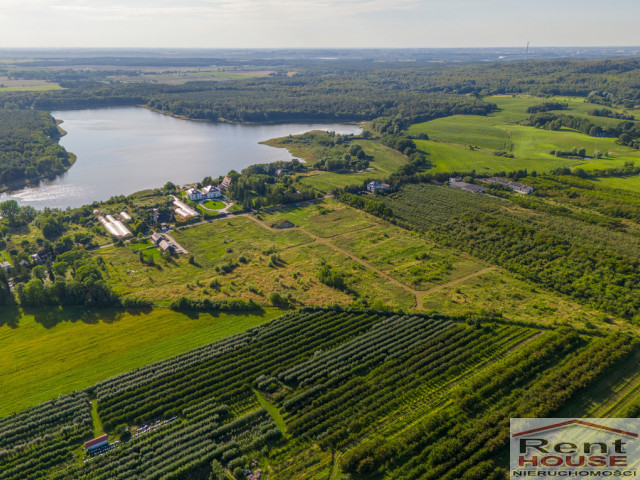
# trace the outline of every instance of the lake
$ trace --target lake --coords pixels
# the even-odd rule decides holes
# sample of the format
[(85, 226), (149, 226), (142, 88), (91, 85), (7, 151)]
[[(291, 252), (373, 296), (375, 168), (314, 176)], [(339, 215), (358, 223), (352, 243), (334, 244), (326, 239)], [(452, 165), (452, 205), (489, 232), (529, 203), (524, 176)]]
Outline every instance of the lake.
[(46, 207), (76, 207), (122, 194), (127, 195), (144, 189), (162, 187), (168, 180), (178, 185), (200, 181), (206, 176), (218, 177), (233, 169), (239, 171), (248, 165), (293, 159), (287, 150), (260, 144), (264, 140), (317, 129), (343, 133), (358, 133), (362, 130), (355, 124), (309, 124), (245, 125), (199, 122), (179, 119), (138, 107), (119, 107), (60, 111), (51, 112), (55, 118), (63, 121), (61, 126), (67, 133), (59, 143), (77, 156), (77, 161), (68, 171), (52, 180), (42, 181), (38, 187), (29, 187), (0, 195), (0, 201), (15, 199), (22, 205), (30, 205), (38, 209)]

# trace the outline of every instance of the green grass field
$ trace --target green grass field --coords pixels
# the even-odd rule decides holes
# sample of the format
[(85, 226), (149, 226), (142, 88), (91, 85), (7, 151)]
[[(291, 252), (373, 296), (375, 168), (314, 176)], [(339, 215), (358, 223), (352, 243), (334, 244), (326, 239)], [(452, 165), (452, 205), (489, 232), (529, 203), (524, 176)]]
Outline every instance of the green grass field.
[(38, 91), (36, 92), (43, 91), (47, 91), (60, 90), (65, 89), (57, 84), (46, 84), (48, 85), (26, 86), (12, 86), (0, 87), (0, 92), (17, 92)]
[(596, 183), (607, 187), (617, 188), (636, 192), (640, 192), (640, 176), (630, 176), (628, 177), (602, 177), (592, 180)]
[[(556, 131), (545, 130), (517, 124), (530, 116), (525, 110), (530, 106), (553, 100), (569, 103), (569, 109), (561, 112), (574, 116), (588, 117), (591, 121), (602, 125), (617, 124), (620, 120), (589, 116), (586, 112), (599, 106), (586, 103), (580, 98), (559, 97), (552, 99), (525, 97), (496, 96), (485, 99), (498, 105), (499, 110), (487, 116), (457, 115), (413, 125), (409, 129), (409, 134), (427, 133), (431, 140), (415, 140), (418, 148), (431, 154), (430, 159), (435, 166), (433, 171), (470, 171), (475, 169), (479, 173), (485, 173), (523, 169), (531, 171), (543, 172), (560, 167), (580, 167), (586, 170), (619, 167), (627, 161), (640, 162), (640, 152), (631, 148), (618, 145), (613, 138), (603, 138), (593, 137), (567, 129)], [(605, 154), (602, 159), (573, 159), (559, 158), (549, 153), (554, 150), (568, 151), (574, 148), (586, 148), (588, 156), (599, 150)], [(504, 151), (512, 153), (515, 158), (509, 158), (493, 155), (493, 151)], [(469, 146), (478, 147), (472, 151)]]
[(3, 387), (0, 391), (0, 417), (31, 406), (62, 394), (84, 388), (106, 378), (150, 363), (176, 355), (263, 323), (279, 315), (281, 311), (267, 308), (262, 314), (220, 314), (216, 315), (204, 314), (187, 315), (164, 309), (157, 309), (147, 313), (129, 313), (113, 310), (90, 310), (67, 307), (63, 311), (51, 308), (24, 313), (17, 310), (3, 313), (4, 323), (0, 324), (0, 375)]
[(604, 315), (598, 311), (532, 285), (524, 281), (518, 280), (511, 274), (500, 269), (496, 269), (480, 275), (426, 294), (423, 298), (423, 309), (434, 310), (452, 315), (465, 314), (480, 310), (501, 312), (505, 319), (531, 322), (542, 325), (559, 325), (566, 324), (583, 329), (587, 323), (602, 328), (628, 328), (622, 321), (607, 324), (603, 322)]
[(478, 121), (479, 117), (474, 115), (455, 115), (457, 116), (437, 119), (432, 121), (413, 125), (409, 128), (409, 134), (416, 136), (421, 133), (427, 133), (430, 138), (466, 146), (471, 145), (495, 151), (509, 151), (511, 142), (508, 133), (501, 128), (492, 125), (485, 121)]
[[(357, 173), (340, 173), (315, 170), (306, 175), (299, 177), (303, 183), (324, 192), (330, 192), (334, 189), (363, 182), (368, 179), (383, 180), (407, 162), (407, 157), (401, 153), (373, 140), (359, 139), (353, 142), (362, 146), (367, 155), (374, 158), (370, 163), (370, 171)], [(312, 164), (324, 156), (326, 152), (326, 148), (315, 145), (309, 145), (297, 143), (281, 143), (282, 138), (270, 140), (264, 143), (271, 146), (288, 149), (292, 155), (303, 159), (308, 163)]]
[(203, 206), (209, 209), (212, 209), (217, 210), (225, 208), (225, 203), (220, 201), (212, 200), (208, 200), (204, 202), (203, 201)]

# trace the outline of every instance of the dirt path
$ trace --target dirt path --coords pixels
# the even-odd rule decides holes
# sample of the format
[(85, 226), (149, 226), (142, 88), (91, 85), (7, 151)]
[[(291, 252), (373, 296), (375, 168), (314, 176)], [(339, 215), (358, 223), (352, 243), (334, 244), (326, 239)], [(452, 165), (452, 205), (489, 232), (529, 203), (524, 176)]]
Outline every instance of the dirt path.
[[(313, 238), (315, 242), (326, 246), (350, 258), (359, 264), (372, 271), (380, 277), (412, 294), (415, 298), (415, 304), (414, 309), (421, 309), (423, 305), (422, 301), (424, 296), (444, 288), (483, 274), (495, 269), (495, 267), (488, 267), (478, 271), (449, 281), (425, 291), (420, 291), (412, 288), (350, 252), (330, 241), (330, 238), (321, 237), (313, 233), (302, 227), (297, 227), (297, 229)], [(246, 216), (267, 230), (274, 232), (280, 232), (283, 230), (271, 227), (253, 215), (246, 214), (242, 216)], [(338, 233), (336, 236), (342, 235)]]
[(440, 290), (447, 287), (460, 283), (472, 278), (482, 275), (490, 271), (495, 270), (496, 267), (491, 266), (485, 268), (458, 278), (454, 279), (421, 292), (419, 293), (423, 296)]

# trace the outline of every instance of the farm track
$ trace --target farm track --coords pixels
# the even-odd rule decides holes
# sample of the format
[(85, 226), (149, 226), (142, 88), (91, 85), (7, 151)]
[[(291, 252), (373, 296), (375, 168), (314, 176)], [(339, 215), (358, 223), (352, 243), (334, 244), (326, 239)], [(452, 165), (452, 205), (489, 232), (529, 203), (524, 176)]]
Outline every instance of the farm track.
[[(446, 282), (440, 285), (435, 286), (427, 290), (422, 291), (414, 289), (385, 272), (377, 268), (368, 262), (360, 258), (354, 254), (333, 243), (330, 239), (349, 232), (345, 232), (341, 234), (337, 234), (332, 237), (321, 237), (313, 233), (302, 227), (297, 227), (298, 230), (308, 235), (314, 239), (314, 243), (318, 243), (326, 246), (350, 258), (382, 278), (412, 294), (415, 298), (415, 304), (414, 309), (422, 309), (424, 296), (442, 289), (481, 275), (495, 269), (495, 267), (491, 266), (469, 274)], [(241, 214), (255, 222), (262, 227), (273, 232), (282, 232), (282, 229), (273, 228), (254, 216), (249, 214)], [(373, 228), (369, 226), (356, 230), (358, 231)]]

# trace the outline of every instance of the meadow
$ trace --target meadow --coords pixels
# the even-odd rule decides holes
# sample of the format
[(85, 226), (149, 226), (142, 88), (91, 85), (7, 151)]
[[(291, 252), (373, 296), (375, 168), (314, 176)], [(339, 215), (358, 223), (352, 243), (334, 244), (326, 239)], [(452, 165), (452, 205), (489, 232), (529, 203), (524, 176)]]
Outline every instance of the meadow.
[[(358, 184), (370, 179), (383, 180), (407, 163), (407, 157), (401, 153), (373, 140), (357, 138), (350, 143), (361, 145), (366, 154), (371, 158), (367, 171), (347, 173), (342, 173), (329, 171), (313, 170), (298, 177), (305, 184), (324, 192), (330, 192), (336, 188), (341, 188), (348, 185)], [(331, 147), (301, 142), (282, 142), (289, 137), (282, 137), (263, 142), (268, 145), (281, 148), (287, 148), (293, 156), (301, 158), (307, 163), (313, 165), (316, 161), (333, 154)]]
[[(546, 172), (559, 167), (580, 167), (586, 170), (619, 167), (628, 161), (640, 161), (640, 153), (632, 148), (618, 145), (613, 138), (592, 137), (566, 128), (556, 131), (546, 130), (518, 124), (530, 116), (526, 111), (528, 107), (551, 101), (567, 103), (569, 108), (560, 112), (577, 117), (585, 117), (594, 123), (606, 126), (616, 125), (622, 120), (590, 116), (587, 112), (598, 106), (584, 102), (583, 98), (555, 97), (544, 99), (531, 97), (493, 96), (484, 99), (498, 105), (498, 110), (486, 116), (466, 115), (455, 115), (409, 126), (408, 133), (415, 136), (425, 132), (431, 140), (416, 140), (416, 144), (420, 150), (430, 153), (435, 172), (466, 171), (476, 170), (479, 174), (524, 169), (529, 171)], [(586, 158), (582, 159), (559, 158), (549, 152), (556, 150), (568, 151), (574, 148), (585, 148), (589, 157), (596, 151), (604, 153), (601, 159)], [(514, 159), (492, 154), (500, 151), (512, 154)]]
[(147, 312), (137, 312), (107, 309), (88, 310), (81, 308), (67, 307), (63, 309), (46, 308), (24, 312), (17, 309), (2, 313), (3, 321), (0, 325), (0, 375), (3, 387), (0, 393), (0, 417), (9, 414), (72, 391), (85, 388), (97, 381), (176, 355), (266, 322), (279, 314), (277, 309), (267, 308), (262, 312), (237, 314), (180, 313), (165, 309), (157, 309)]

